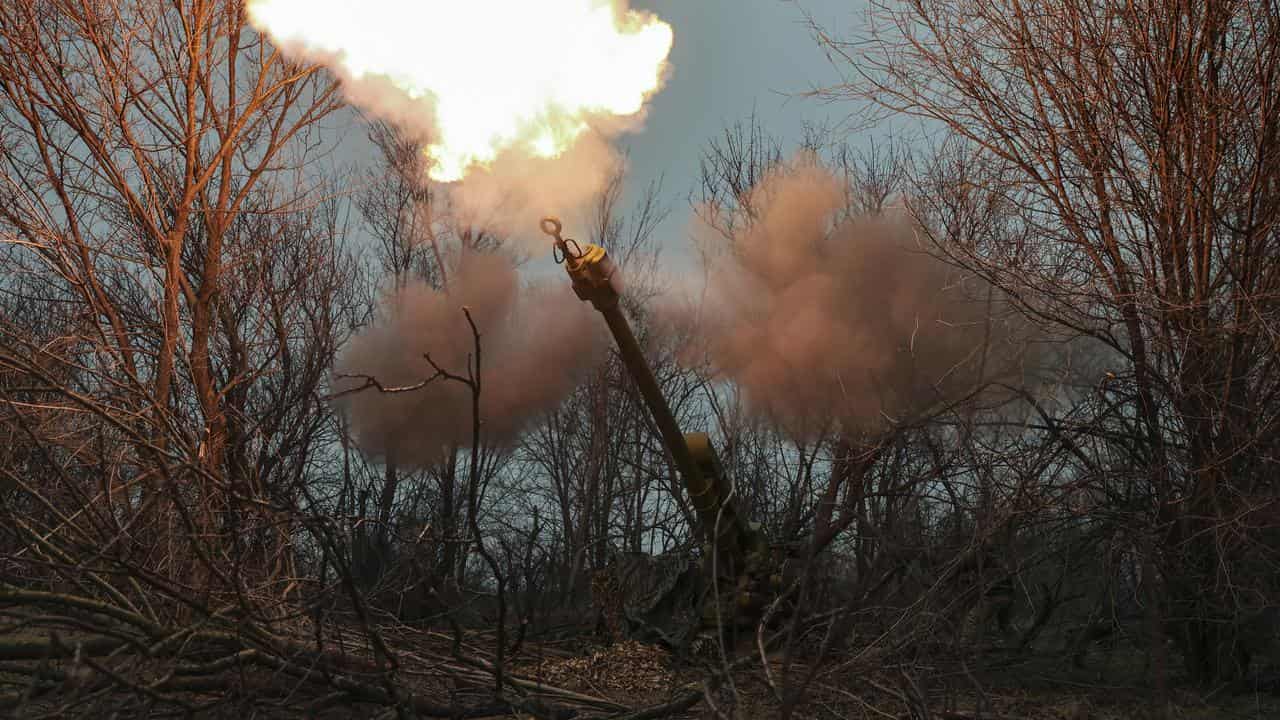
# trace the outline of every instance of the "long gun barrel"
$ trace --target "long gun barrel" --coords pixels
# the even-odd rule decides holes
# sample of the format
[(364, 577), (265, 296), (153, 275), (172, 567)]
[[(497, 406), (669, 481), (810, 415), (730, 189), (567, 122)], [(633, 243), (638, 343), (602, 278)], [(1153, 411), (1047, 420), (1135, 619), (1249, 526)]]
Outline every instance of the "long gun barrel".
[(602, 247), (592, 244), (581, 246), (575, 240), (563, 238), (560, 220), (545, 217), (541, 222), (542, 231), (553, 238), (557, 260), (563, 262), (578, 298), (591, 303), (603, 316), (618, 346), (621, 358), (636, 384), (684, 483), (703, 529), (704, 538), (713, 549), (717, 560), (716, 574), (722, 577), (739, 577), (755, 567), (751, 561), (767, 553), (767, 547), (760, 532), (742, 516), (730, 496), (730, 487), (706, 433), (683, 434), (648, 364), (620, 305), (621, 279), (616, 266)]
[(543, 231), (554, 238), (558, 256), (563, 258), (565, 268), (572, 281), (574, 291), (581, 300), (590, 302), (603, 316), (618, 346), (622, 360), (634, 380), (672, 458), (687, 483), (694, 481), (701, 485), (700, 472), (673, 414), (663, 395), (629, 324), (620, 307), (621, 282), (615, 265), (602, 247), (589, 243), (585, 248), (561, 236), (561, 223), (553, 218), (544, 218), (541, 223)]

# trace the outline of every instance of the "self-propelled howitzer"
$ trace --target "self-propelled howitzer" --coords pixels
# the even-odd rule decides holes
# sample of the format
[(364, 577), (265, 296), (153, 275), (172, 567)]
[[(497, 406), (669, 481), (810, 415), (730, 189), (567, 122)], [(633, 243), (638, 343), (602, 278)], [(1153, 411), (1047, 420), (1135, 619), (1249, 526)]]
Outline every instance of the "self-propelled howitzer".
[(617, 268), (602, 247), (563, 238), (561, 222), (547, 217), (541, 222), (542, 231), (554, 238), (556, 259), (563, 263), (579, 299), (590, 302), (602, 314), (618, 346), (621, 359), (633, 379), (675, 465), (694, 508), (707, 551), (704, 555), (704, 578), (717, 581), (707, 598), (720, 598), (720, 602), (703, 602), (701, 615), (704, 628), (751, 627), (758, 620), (768, 598), (776, 592), (781, 582), (768, 544), (758, 525), (748, 521), (734, 495), (707, 433), (682, 433), (620, 306), (621, 281)]

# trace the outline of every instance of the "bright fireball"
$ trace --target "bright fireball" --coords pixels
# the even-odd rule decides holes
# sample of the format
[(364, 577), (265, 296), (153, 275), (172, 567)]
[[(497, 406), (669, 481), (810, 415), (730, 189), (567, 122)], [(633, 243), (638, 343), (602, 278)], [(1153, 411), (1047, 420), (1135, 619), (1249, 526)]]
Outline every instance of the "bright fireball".
[(250, 22), (287, 48), (323, 54), (343, 77), (354, 80), (384, 78), (408, 98), (429, 105), (435, 141), (426, 150), (434, 161), (430, 174), (437, 181), (461, 180), (473, 166), (484, 166), (502, 152), (515, 149), (536, 157), (556, 157), (572, 146), (592, 116), (629, 116), (640, 112), (646, 99), (659, 89), (673, 36), (670, 26), (655, 17), (627, 9), (626, 0), (287, 0), (248, 0)]

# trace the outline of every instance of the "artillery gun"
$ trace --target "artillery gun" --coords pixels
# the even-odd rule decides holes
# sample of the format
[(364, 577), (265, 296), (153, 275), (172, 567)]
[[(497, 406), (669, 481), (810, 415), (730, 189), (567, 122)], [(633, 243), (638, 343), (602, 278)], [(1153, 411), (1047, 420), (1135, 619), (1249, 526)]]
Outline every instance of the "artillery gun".
[(770, 599), (782, 588), (780, 569), (758, 524), (750, 522), (738, 503), (707, 433), (682, 433), (620, 306), (621, 283), (617, 268), (602, 247), (562, 237), (562, 225), (556, 218), (543, 218), (540, 229), (553, 238), (556, 262), (563, 263), (579, 299), (590, 303), (604, 316), (628, 373), (632, 377), (676, 467), (695, 512), (705, 549), (700, 572), (690, 572), (689, 558), (627, 555), (617, 561), (592, 583), (596, 605), (602, 608), (615, 636), (622, 634), (664, 641), (676, 647), (724, 631), (754, 628)]

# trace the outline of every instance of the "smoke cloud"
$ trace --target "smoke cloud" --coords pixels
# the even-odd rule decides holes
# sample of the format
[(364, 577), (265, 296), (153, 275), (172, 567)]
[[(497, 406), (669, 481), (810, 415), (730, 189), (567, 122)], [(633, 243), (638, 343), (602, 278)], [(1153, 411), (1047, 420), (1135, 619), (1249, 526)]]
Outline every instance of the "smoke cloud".
[[(372, 376), (385, 387), (414, 385), (435, 374), (424, 353), (445, 371), (465, 377), (474, 338), (462, 309), (468, 307), (481, 335), (480, 409), (483, 441), (501, 444), (513, 441), (518, 433), (541, 413), (555, 407), (602, 357), (606, 340), (589, 306), (579, 301), (565, 283), (522, 286), (510, 259), (497, 254), (464, 254), (447, 291), (437, 291), (422, 283), (399, 291), (384, 304), (384, 321), (357, 337), (338, 363), (338, 374)], [(439, 377), (425, 387), (412, 392), (389, 394), (370, 389), (344, 396), (342, 401), (351, 416), (357, 442), (364, 451), (406, 464), (429, 464), (442, 458), (454, 446), (470, 446), (472, 413), (470, 389), (461, 383)], [(364, 384), (358, 379), (342, 379), (339, 390)]]
[[(626, 160), (610, 143), (611, 138), (640, 129), (644, 116), (642, 112), (628, 118), (591, 117), (590, 127), (558, 156), (552, 158), (536, 157), (520, 147), (505, 148), (486, 166), (474, 166), (463, 180), (449, 184), (449, 197), (470, 223), (516, 239), (528, 239), (524, 232), (546, 214), (568, 217), (581, 212), (606, 186), (611, 178)], [(382, 76), (343, 77), (342, 87), (347, 100), (370, 116), (394, 126), (407, 139), (427, 148), (437, 138), (433, 109), (427, 100), (410, 98), (405, 92)], [(430, 159), (424, 156), (422, 181), (427, 182), (425, 169), (430, 167)], [(326, 58), (311, 53), (303, 53), (318, 63)], [(546, 250), (545, 242), (537, 249)]]
[[(457, 206), (474, 224), (487, 227), (512, 238), (527, 238), (524, 232), (535, 225), (535, 221), (546, 215), (568, 218), (580, 215), (601, 192), (625, 162), (603, 133), (593, 132), (581, 136), (562, 156), (554, 158), (538, 158), (516, 150), (501, 153), (488, 168), (477, 168), (452, 188), (450, 196)], [(536, 251), (547, 253), (550, 246), (547, 237), (539, 233), (529, 245)]]
[(661, 88), (670, 69), (666, 61), (674, 39), (672, 28), (651, 13), (630, 8), (629, 0), (470, 0), (458, 3), (415, 3), (398, 0), (251, 0), (246, 6), (250, 21), (292, 59), (323, 64), (335, 74), (347, 99), (368, 115), (396, 126), (406, 137), (421, 143), (434, 159), (427, 169), (433, 179), (454, 184), (452, 194), (465, 212), (490, 229), (508, 235), (548, 212), (567, 214), (582, 207), (603, 188), (620, 159), (608, 141), (643, 125), (646, 101)]
[(1020, 333), (1005, 302), (988, 285), (929, 254), (906, 216), (843, 218), (846, 182), (810, 160), (801, 160), (766, 177), (747, 198), (753, 216), (734, 215), (731, 248), (711, 256), (707, 297), (703, 307), (685, 306), (673, 319), (683, 324), (698, 322), (706, 339), (705, 359), (686, 352), (686, 362), (706, 361), (742, 388), (752, 409), (766, 415), (795, 437), (810, 438), (838, 424), (846, 432), (871, 433), (972, 394), (981, 383), (1017, 372), (1021, 355)]
[[(589, 116), (590, 127), (557, 157), (537, 157), (518, 146), (503, 149), (485, 166), (474, 166), (462, 180), (449, 184), (449, 198), (468, 223), (517, 240), (529, 241), (528, 229), (547, 214), (568, 218), (581, 213), (597, 198), (617, 172), (625, 166), (625, 159), (609, 141), (625, 133), (640, 130), (645, 116), (644, 110), (630, 117)], [(371, 116), (395, 126), (405, 138), (426, 147), (437, 138), (430, 102), (408, 97), (399, 87), (379, 76), (343, 79), (343, 89), (348, 100)], [(535, 250), (547, 252), (546, 237), (538, 234), (529, 243)], [(423, 168), (430, 168), (430, 158), (424, 157)]]

